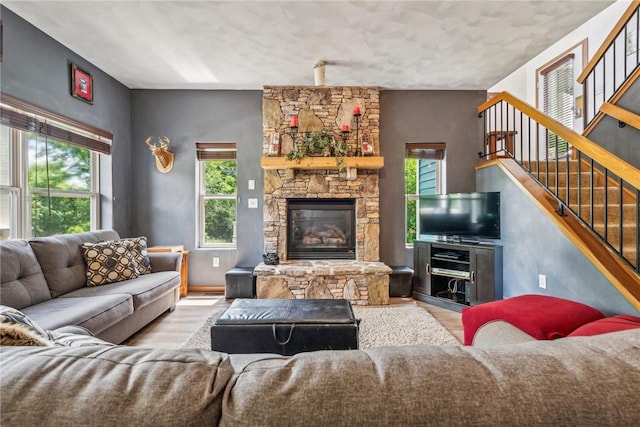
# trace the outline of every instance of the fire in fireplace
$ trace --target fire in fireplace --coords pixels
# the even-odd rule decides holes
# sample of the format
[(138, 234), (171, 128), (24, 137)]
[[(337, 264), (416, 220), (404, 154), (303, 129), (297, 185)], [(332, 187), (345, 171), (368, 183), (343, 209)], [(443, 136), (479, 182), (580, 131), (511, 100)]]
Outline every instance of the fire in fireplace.
[(287, 259), (355, 259), (355, 199), (287, 199)]

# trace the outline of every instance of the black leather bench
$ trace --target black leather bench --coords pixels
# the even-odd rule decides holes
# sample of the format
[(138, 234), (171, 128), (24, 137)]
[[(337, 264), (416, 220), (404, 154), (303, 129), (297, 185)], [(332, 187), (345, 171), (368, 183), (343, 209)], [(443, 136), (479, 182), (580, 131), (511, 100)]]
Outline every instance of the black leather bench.
[(260, 353), (275, 353), (285, 355), (291, 355), (302, 352), (321, 350), (345, 350), (358, 348), (358, 339), (359, 325), (348, 300), (340, 299), (243, 299), (234, 299), (230, 307), (212, 324), (210, 332), (212, 350), (233, 354)]

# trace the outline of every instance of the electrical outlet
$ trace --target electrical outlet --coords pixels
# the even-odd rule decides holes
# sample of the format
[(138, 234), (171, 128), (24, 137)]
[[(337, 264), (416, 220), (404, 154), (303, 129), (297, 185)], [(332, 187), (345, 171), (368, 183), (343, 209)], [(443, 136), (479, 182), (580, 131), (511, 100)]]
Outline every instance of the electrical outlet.
[(258, 199), (256, 198), (249, 198), (248, 201), (248, 208), (254, 208), (254, 209), (258, 207)]
[(212, 260), (212, 267), (219, 267), (220, 265), (220, 258), (218, 257), (213, 257)]
[(547, 279), (546, 275), (539, 274), (539, 288), (546, 289), (547, 289)]

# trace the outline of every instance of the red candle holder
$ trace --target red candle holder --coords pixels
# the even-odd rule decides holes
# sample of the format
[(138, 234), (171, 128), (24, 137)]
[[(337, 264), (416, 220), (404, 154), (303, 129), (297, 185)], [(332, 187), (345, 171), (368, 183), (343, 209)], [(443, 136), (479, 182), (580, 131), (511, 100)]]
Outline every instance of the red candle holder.
[(290, 135), (293, 140), (294, 145), (295, 147), (295, 142), (296, 136), (298, 132), (298, 124), (297, 115), (292, 115), (290, 121), (290, 126), (289, 131)]

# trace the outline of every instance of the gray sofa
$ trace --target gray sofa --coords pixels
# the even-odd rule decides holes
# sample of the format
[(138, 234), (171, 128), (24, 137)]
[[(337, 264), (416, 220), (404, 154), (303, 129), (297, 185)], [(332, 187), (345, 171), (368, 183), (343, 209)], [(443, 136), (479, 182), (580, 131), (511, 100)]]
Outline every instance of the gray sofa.
[(46, 330), (53, 330), (70, 325), (84, 327), (103, 340), (114, 343), (120, 343), (164, 312), (173, 309), (179, 298), (181, 255), (170, 253), (149, 253), (152, 272), (133, 279), (87, 288), (86, 266), (81, 253), (82, 243), (94, 243), (120, 239), (115, 230), (101, 230), (93, 232), (70, 234), (24, 240), (12, 240), (0, 242), (0, 304), (18, 309)]
[(120, 346), (62, 347), (0, 347), (0, 424), (4, 427), (31, 425), (238, 426), (385, 426), (389, 425), (504, 426), (558, 425), (569, 426), (637, 426), (640, 420), (640, 329), (591, 336), (483, 347), (431, 346), (383, 347), (364, 350), (308, 352), (289, 357), (269, 355), (231, 355), (203, 350), (158, 350)]

